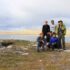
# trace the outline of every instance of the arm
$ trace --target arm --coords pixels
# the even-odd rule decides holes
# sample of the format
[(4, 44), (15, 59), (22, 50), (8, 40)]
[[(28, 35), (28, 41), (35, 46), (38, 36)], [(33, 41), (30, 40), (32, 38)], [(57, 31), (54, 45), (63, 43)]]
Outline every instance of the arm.
[(40, 42), (40, 38), (38, 36), (37, 41), (38, 42)]
[(58, 36), (58, 26), (56, 24), (55, 28), (55, 32)]
[(40, 40), (42, 39), (39, 37), (37, 39), (37, 43), (39, 43), (40, 45), (40, 43), (44, 44), (44, 40)]
[(50, 32), (50, 26), (48, 24), (48, 32)]
[(66, 26), (64, 24), (64, 35), (66, 35)]
[(38, 37), (37, 40), (37, 42), (44, 42), (43, 39), (42, 41), (40, 37)]
[(44, 31), (44, 26), (43, 24), (42, 31), (43, 33)]
[(50, 46), (52, 43), (52, 39), (50, 39)]
[(64, 35), (66, 35), (66, 26), (63, 24), (62, 28), (63, 34)]

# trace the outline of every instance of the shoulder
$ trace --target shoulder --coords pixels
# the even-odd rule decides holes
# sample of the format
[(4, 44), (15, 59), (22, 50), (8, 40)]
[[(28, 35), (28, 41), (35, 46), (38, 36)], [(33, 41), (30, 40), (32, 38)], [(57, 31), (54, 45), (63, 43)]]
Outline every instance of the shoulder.
[(53, 26), (51, 24), (48, 26)]
[(55, 23), (54, 26), (57, 26)]
[(38, 36), (37, 39), (40, 39), (40, 36)]
[(45, 25), (44, 23), (43, 27), (47, 26)]
[(57, 25), (53, 24), (55, 25), (51, 25), (51, 27), (55, 27)]
[(50, 27), (49, 23), (47, 26)]
[(53, 38), (54, 37), (49, 38), (52, 40)]

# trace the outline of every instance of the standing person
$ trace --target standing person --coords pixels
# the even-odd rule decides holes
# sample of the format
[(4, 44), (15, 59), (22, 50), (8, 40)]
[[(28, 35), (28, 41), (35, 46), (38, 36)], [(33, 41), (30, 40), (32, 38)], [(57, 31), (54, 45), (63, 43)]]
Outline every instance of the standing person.
[(55, 27), (56, 27), (54, 23), (54, 20), (51, 20), (50, 30), (53, 34), (55, 31)]
[(56, 26), (56, 32), (58, 36), (59, 41), (59, 45), (61, 49), (62, 47), (65, 51), (66, 48), (65, 47), (65, 39), (66, 31), (66, 27), (61, 19), (59, 22), (58, 20), (58, 26)]
[(44, 39), (46, 35), (46, 39), (48, 43), (50, 40), (50, 35), (49, 34), (50, 30), (50, 26), (48, 25), (48, 21), (45, 21), (45, 23), (42, 28), (43, 36)]

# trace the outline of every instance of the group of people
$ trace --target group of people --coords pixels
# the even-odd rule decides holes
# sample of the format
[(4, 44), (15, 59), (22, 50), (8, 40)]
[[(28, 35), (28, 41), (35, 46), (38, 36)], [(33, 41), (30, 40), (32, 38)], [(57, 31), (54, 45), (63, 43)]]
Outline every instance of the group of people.
[(66, 31), (66, 27), (63, 22), (62, 20), (59, 20), (57, 25), (55, 25), (54, 20), (51, 20), (51, 25), (48, 24), (48, 21), (45, 21), (45, 23), (42, 28), (42, 31), (37, 39), (37, 50), (39, 53), (41, 47), (43, 51), (45, 51), (45, 47), (49, 49), (53, 49), (51, 50), (57, 49), (61, 49), (65, 50), (66, 49), (65, 44), (65, 39)]

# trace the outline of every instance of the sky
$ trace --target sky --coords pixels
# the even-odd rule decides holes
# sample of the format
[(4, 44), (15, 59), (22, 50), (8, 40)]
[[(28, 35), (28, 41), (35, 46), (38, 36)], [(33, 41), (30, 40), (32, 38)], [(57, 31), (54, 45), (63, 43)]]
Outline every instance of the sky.
[(45, 20), (48, 20), (48, 24), (50, 24), (50, 22), (52, 19), (56, 22), (54, 23), (57, 24), (58, 20), (63, 20), (68, 30), (69, 28), (70, 30), (70, 0), (0, 0), (0, 30), (4, 31), (8, 31), (21, 30), (30, 30), (28, 29), (32, 30), (35, 29), (33, 30), (38, 30), (42, 28), (42, 24), (43, 25)]

